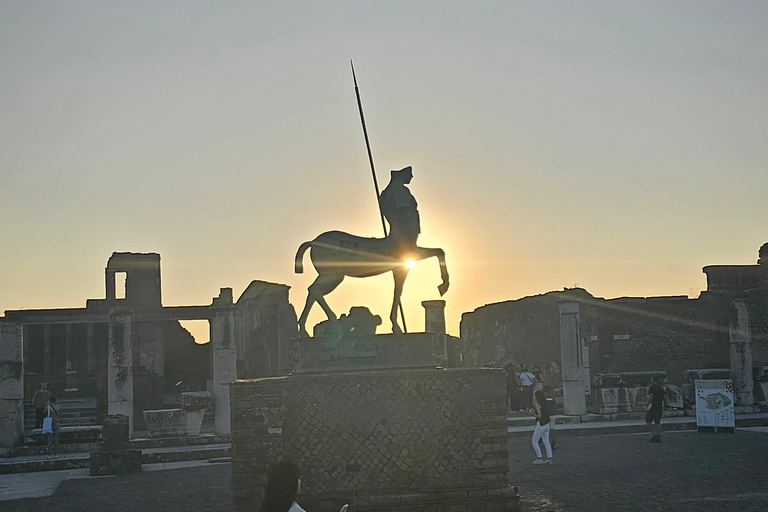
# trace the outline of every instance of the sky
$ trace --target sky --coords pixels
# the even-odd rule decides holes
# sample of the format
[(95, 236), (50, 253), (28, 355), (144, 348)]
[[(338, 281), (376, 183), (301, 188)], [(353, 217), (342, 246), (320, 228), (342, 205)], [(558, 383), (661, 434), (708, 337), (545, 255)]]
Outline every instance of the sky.
[[(0, 310), (83, 307), (87, 298), (104, 298), (104, 268), (112, 252), (160, 252), (164, 305), (209, 304), (222, 287), (232, 287), (236, 298), (253, 279), (289, 284), (291, 304), (300, 312), (315, 271), (295, 275), (292, 262), (299, 244), (331, 229), (371, 237), (383, 235), (348, 62), (354, 61), (380, 187), (387, 185), (390, 170), (413, 165), (412, 192), (419, 203), (422, 225), (420, 245), (445, 249), (452, 285), (445, 298), (448, 332), (458, 334), (461, 314), (486, 304), (578, 286), (600, 297), (678, 295), (696, 296), (707, 287), (701, 267), (712, 264), (755, 264), (758, 247), (767, 241), (765, 199), (768, 188), (768, 3), (757, 1), (709, 2), (689, 1), (340, 1), (306, 2), (2, 1), (0, 8)], [(385, 320), (379, 332), (387, 332), (393, 277), (385, 275), (366, 279), (347, 278), (327, 299), (337, 315), (365, 305)], [(410, 273), (402, 295), (409, 331), (424, 330), (423, 300), (438, 299), (439, 269), (435, 260), (421, 262)], [(308, 325), (325, 318), (317, 306)]]

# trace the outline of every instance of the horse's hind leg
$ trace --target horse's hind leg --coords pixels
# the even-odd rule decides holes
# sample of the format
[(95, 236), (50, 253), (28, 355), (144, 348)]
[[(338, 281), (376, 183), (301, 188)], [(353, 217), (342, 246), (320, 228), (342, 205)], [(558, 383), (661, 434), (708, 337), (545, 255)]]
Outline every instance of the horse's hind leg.
[(408, 269), (403, 267), (401, 268), (397, 268), (393, 270), (394, 282), (394, 292), (392, 308), (390, 314), (390, 318), (392, 326), (392, 330), (393, 334), (401, 334), (403, 332), (398, 323), (397, 316), (398, 307), (400, 306), (401, 297), (405, 280), (408, 274)]
[(308, 289), (308, 294), (306, 303), (299, 320), (300, 335), (309, 337), (306, 328), (306, 322), (312, 306), (317, 302), (326, 314), (329, 320), (336, 320), (336, 316), (327, 303), (324, 296), (333, 291), (344, 280), (344, 275), (338, 274), (320, 274)]

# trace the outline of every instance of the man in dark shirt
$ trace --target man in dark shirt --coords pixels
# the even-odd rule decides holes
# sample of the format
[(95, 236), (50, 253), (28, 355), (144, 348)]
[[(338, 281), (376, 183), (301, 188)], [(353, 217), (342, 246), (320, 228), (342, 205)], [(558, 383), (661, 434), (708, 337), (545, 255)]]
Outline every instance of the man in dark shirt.
[(42, 428), (43, 419), (48, 402), (51, 396), (51, 392), (47, 390), (47, 382), (42, 382), (40, 389), (36, 391), (33, 397), (33, 401), (36, 413), (35, 424), (35, 429)]
[(646, 406), (647, 410), (645, 418), (647, 424), (652, 435), (650, 442), (661, 443), (661, 427), (660, 422), (662, 417), (665, 397), (666, 393), (665, 389), (659, 383), (659, 378), (655, 375), (652, 379), (652, 383), (648, 390), (648, 397)]

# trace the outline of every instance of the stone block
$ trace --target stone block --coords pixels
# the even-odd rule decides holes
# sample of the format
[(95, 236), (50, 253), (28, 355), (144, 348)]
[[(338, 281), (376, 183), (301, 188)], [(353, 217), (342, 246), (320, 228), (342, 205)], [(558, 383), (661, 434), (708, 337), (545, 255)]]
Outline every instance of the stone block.
[(688, 409), (695, 408), (696, 399), (695, 392), (695, 383), (687, 382), (682, 385), (680, 389), (683, 400), (684, 409)]
[(768, 366), (764, 366), (760, 365), (761, 366), (753, 366), (753, 379), (760, 381), (764, 381), (762, 380), (768, 381)]
[(130, 436), (129, 429), (129, 418), (125, 415), (109, 415), (104, 419), (102, 430), (102, 439), (107, 450), (118, 450), (125, 449), (128, 444)]
[(755, 397), (757, 402), (765, 403), (768, 399), (768, 381), (757, 381), (755, 384)]
[(681, 390), (678, 386), (672, 385), (666, 385), (666, 409), (677, 409), (681, 410), (684, 409), (684, 403), (683, 396)]
[(100, 449), (96, 449), (90, 453), (90, 476), (101, 476), (132, 473), (142, 472), (142, 449), (136, 449), (110, 450)]
[(188, 392), (182, 393), (182, 406), (186, 419), (186, 435), (197, 436), (200, 432), (205, 412), (212, 402), (211, 394), (206, 391), (202, 392)]
[(620, 372), (622, 384), (628, 387), (646, 387), (650, 385), (654, 376), (661, 382), (665, 382), (667, 375), (665, 371), (639, 371), (637, 372)]
[(182, 408), (186, 411), (188, 411), (207, 408), (211, 403), (211, 394), (207, 391), (200, 391), (196, 392), (186, 392), (182, 393)]
[(183, 409), (165, 409), (161, 410), (153, 410), (143, 411), (144, 419), (151, 438), (166, 437), (183, 436), (187, 435), (187, 419)]
[(647, 387), (633, 387), (627, 389), (631, 396), (632, 408), (632, 412), (645, 412), (646, 410), (647, 397), (648, 397)]
[(597, 412), (600, 414), (613, 414), (619, 412), (619, 388), (615, 387), (609, 387), (605, 388), (598, 388), (595, 390), (597, 395)]
[(629, 388), (618, 388), (618, 404), (619, 412), (626, 412), (624, 413), (632, 412), (633, 406), (632, 395), (628, 389)]
[(599, 373), (595, 375), (593, 382), (594, 386), (598, 388), (609, 388), (618, 387), (621, 383), (621, 376), (615, 373), (609, 374), (603, 374)]
[(694, 384), (696, 380), (708, 380), (713, 379), (717, 380), (722, 379), (731, 379), (731, 372), (730, 368), (718, 368), (716, 369), (691, 369), (685, 371), (685, 378), (687, 382)]

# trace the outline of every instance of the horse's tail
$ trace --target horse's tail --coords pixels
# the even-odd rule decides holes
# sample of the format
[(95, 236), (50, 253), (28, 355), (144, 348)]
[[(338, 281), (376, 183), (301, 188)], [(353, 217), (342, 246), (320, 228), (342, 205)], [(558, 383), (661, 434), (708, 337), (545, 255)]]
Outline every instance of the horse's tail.
[(300, 245), (295, 258), (295, 273), (299, 274), (303, 273), (303, 256), (307, 249), (311, 248), (313, 241), (307, 241)]

